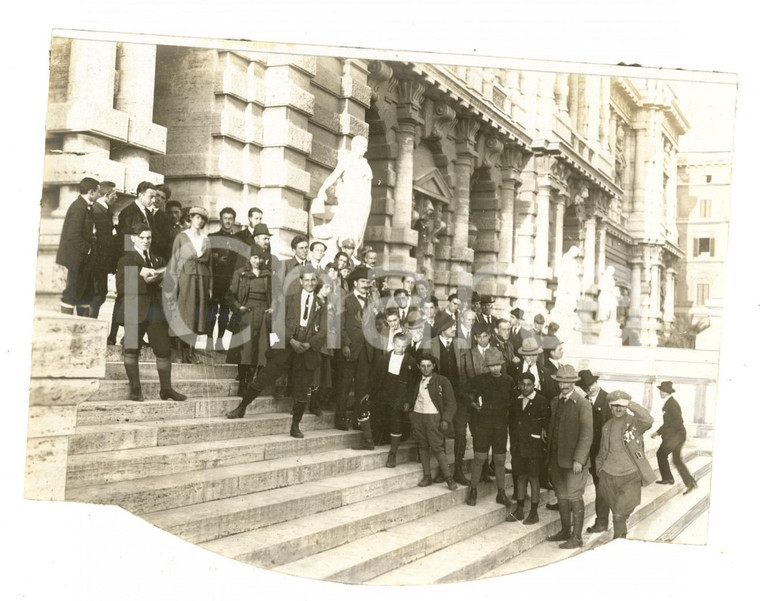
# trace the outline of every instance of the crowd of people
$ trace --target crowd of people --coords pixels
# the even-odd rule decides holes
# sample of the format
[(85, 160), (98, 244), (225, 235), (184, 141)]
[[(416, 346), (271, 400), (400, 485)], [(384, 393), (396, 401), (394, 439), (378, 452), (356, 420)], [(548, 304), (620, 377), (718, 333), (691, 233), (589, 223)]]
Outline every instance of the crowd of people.
[[(235, 232), (236, 212), (230, 208), (220, 210), (220, 229), (207, 235), (208, 213), (204, 207), (184, 207), (171, 199), (171, 188), (140, 182), (135, 201), (122, 209), (115, 225), (111, 208), (116, 198), (114, 183), (85, 178), (64, 222), (57, 262), (67, 267), (67, 283), (61, 299), (61, 312), (97, 318), (107, 295), (109, 274), (115, 273), (117, 296), (107, 344), (116, 344), (118, 328), (124, 326), (123, 355), (132, 401), (143, 401), (138, 363), (140, 347), (149, 345), (155, 354), (162, 400), (184, 401), (187, 397), (171, 387), (172, 362), (198, 363), (197, 337), (206, 336), (206, 351), (226, 353), (226, 362), (238, 365), (240, 404), (225, 417), (242, 420), (249, 405), (266, 390), (285, 391), (293, 399), (290, 436), (302, 439), (301, 420), (307, 410), (319, 416), (329, 406), (335, 408), (334, 426), (342, 431), (354, 427), (362, 432), (361, 450), (389, 444), (386, 466), (395, 469), (402, 440), (413, 438), (424, 473), (419, 486), (443, 483), (450, 489), (467, 486), (466, 504), (478, 503), (478, 483), (496, 481), (496, 502), (507, 506), (507, 522), (537, 523), (541, 488), (552, 490), (557, 500), (547, 506), (560, 512), (561, 530), (548, 538), (566, 548), (581, 547), (585, 507), (583, 495), (589, 473), (596, 488), (596, 520), (588, 532), (606, 532), (612, 514), (614, 537), (626, 536), (626, 519), (640, 502), (641, 488), (656, 480), (645, 454), (643, 435), (654, 424), (650, 413), (623, 391), (603, 391), (594, 373), (565, 364), (558, 325), (537, 314), (527, 326), (523, 309), (514, 306), (505, 319), (494, 314), (495, 299), (487, 294), (453, 292), (439, 302), (429, 281), (421, 273), (386, 274), (378, 265), (378, 251), (345, 238), (332, 250), (322, 241), (297, 234), (291, 241), (292, 257), (284, 261), (271, 252), (271, 235), (259, 208), (249, 209), (246, 226)], [(664, 425), (652, 435), (664, 438), (657, 455), (662, 485), (674, 484), (667, 457), (671, 454), (689, 493), (697, 484), (679, 456), (687, 434), (671, 382), (661, 382)], [(468, 479), (463, 466), (469, 430), (474, 454)], [(447, 439), (453, 439), (453, 471), (446, 456)], [(511, 499), (505, 488), (509, 472), (514, 484)], [(224, 339), (227, 331), (232, 334), (226, 349)], [(506, 467), (509, 442), (510, 470)]]

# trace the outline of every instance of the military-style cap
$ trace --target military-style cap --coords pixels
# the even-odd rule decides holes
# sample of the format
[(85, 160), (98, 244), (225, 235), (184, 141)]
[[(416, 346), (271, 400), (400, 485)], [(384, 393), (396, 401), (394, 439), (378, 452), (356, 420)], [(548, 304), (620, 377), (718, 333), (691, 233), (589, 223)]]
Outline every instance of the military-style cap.
[(608, 396), (608, 406), (615, 406), (628, 407), (629, 403), (632, 399), (630, 395), (623, 391), (618, 390), (611, 392)]

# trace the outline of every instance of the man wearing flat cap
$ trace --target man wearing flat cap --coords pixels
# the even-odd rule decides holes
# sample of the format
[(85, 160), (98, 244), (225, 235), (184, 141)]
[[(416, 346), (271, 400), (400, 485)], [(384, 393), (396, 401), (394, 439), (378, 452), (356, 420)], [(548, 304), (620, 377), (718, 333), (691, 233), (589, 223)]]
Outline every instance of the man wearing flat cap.
[(599, 491), (599, 478), (596, 463), (596, 457), (599, 452), (602, 428), (605, 423), (612, 417), (608, 399), (608, 393), (602, 389), (598, 383), (598, 377), (589, 370), (580, 370), (578, 374), (580, 378), (578, 385), (586, 394), (588, 399), (592, 406), (593, 418), (593, 436), (590, 454), (591, 463), (590, 471), (596, 491), (595, 508), (595, 523), (585, 531), (592, 533), (597, 533), (606, 531), (609, 525), (609, 514), (610, 510), (604, 498)]
[[(511, 503), (505, 491), (505, 468), (509, 409), (515, 384), (511, 377), (503, 373), (503, 357), (497, 349), (487, 348), (484, 354), (484, 366), (487, 371), (475, 376), (462, 385), (459, 396), (464, 400), (469, 411), (469, 425), (473, 438), (474, 458), (468, 494), (466, 501), (468, 505), (475, 505), (477, 501), (477, 487), (491, 447), (493, 451), (497, 489), (496, 501), (509, 507)], [(478, 326), (485, 327), (484, 323)]]
[(582, 532), (585, 510), (583, 495), (588, 475), (590, 449), (593, 436), (593, 420), (591, 406), (586, 399), (575, 390), (575, 383), (580, 380), (574, 368), (570, 365), (562, 365), (556, 374), (551, 377), (559, 383), (560, 394), (551, 400), (551, 417), (548, 435), (548, 461), (549, 475), (558, 500), (561, 525), (561, 531), (547, 538), (551, 541), (563, 541), (559, 548), (568, 549), (578, 548), (583, 545)]
[(657, 387), (661, 397), (665, 401), (662, 409), (663, 415), (663, 425), (655, 432), (651, 434), (652, 438), (662, 436), (662, 443), (657, 452), (657, 457), (661, 480), (657, 480), (657, 484), (674, 484), (674, 479), (668, 461), (668, 455), (673, 454), (673, 461), (687, 489), (683, 494), (687, 494), (697, 487), (697, 482), (681, 459), (681, 451), (686, 439), (686, 430), (684, 424), (680, 405), (673, 396), (675, 390), (671, 381), (664, 381)]
[(612, 417), (602, 427), (599, 451), (596, 461), (599, 478), (598, 492), (612, 511), (613, 517), (613, 538), (625, 538), (627, 534), (627, 520), (632, 512), (641, 503), (641, 488), (652, 483), (656, 477), (645, 455), (643, 433), (653, 425), (653, 418), (645, 408), (631, 400), (631, 396), (622, 391), (614, 391), (607, 396)]

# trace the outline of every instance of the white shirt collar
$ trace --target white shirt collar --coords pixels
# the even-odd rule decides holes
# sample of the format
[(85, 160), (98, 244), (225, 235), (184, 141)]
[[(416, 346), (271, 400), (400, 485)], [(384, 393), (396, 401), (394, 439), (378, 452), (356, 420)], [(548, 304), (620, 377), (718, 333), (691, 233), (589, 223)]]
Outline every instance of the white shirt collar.
[(520, 398), (521, 398), (529, 400), (533, 400), (537, 394), (534, 388), (534, 391), (528, 396), (527, 397), (521, 394), (520, 393)]
[(109, 208), (105, 200), (105, 197), (101, 197), (96, 200), (96, 203), (100, 204), (102, 206), (107, 209)]

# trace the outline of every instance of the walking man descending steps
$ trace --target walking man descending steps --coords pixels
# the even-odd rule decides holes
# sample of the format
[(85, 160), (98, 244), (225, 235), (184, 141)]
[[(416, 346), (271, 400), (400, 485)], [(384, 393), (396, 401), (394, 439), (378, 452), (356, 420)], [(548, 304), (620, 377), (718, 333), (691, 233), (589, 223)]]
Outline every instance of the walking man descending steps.
[(551, 417), (548, 438), (548, 458), (549, 476), (557, 497), (561, 522), (561, 531), (547, 538), (551, 541), (563, 541), (559, 548), (568, 549), (578, 548), (583, 545), (582, 532), (585, 510), (583, 495), (588, 475), (590, 449), (593, 435), (593, 421), (591, 405), (585, 398), (574, 390), (574, 383), (580, 380), (574, 368), (569, 365), (562, 365), (552, 378), (559, 383), (560, 394), (551, 400)]
[(599, 478), (598, 492), (603, 496), (607, 506), (611, 508), (613, 516), (613, 538), (625, 538), (627, 534), (627, 519), (641, 501), (641, 488), (654, 482), (656, 477), (645, 455), (643, 433), (653, 425), (653, 418), (645, 408), (631, 400), (631, 396), (622, 391), (614, 391), (608, 395), (608, 403), (613, 417), (605, 423), (602, 429), (599, 450), (596, 461)]
[(293, 398), (292, 419), (290, 435), (295, 438), (304, 438), (299, 426), (301, 419), (309, 402), (309, 388), (314, 378), (314, 370), (319, 368), (321, 360), (319, 351), (327, 335), (327, 307), (321, 304), (315, 292), (318, 281), (316, 271), (312, 265), (308, 264), (300, 267), (300, 278), (301, 290), (285, 298), (285, 348), (270, 348), (267, 352), (267, 363), (244, 392), (242, 399), (237, 408), (227, 413), (226, 418), (237, 419), (244, 417), (247, 406), (282, 375), (288, 373)]
[(160, 383), (159, 396), (163, 400), (185, 401), (187, 397), (172, 388), (171, 377), (171, 345), (166, 317), (163, 310), (161, 283), (165, 271), (163, 258), (151, 253), (150, 249), (152, 238), (151, 230), (147, 224), (137, 224), (131, 237), (135, 248), (122, 256), (117, 265), (117, 323), (125, 328), (125, 339), (123, 360), (130, 387), (130, 399), (134, 401), (143, 401), (139, 371), (139, 343), (147, 332), (150, 347), (154, 350)]
[[(524, 519), (523, 523), (528, 525), (537, 523), (539, 519), (537, 511), (540, 498), (540, 475), (545, 463), (545, 442), (550, 425), (551, 411), (549, 401), (535, 390), (535, 376), (529, 372), (524, 372), (519, 378), (520, 395), (512, 401), (510, 412), (510, 432), (512, 473), (515, 483), (517, 504), (515, 510), (507, 515), (506, 521), (511, 522), (520, 521)], [(531, 489), (531, 504), (529, 514), (525, 518), (523, 510), (529, 481)]]
[(414, 405), (410, 418), (414, 437), (419, 446), (419, 452), (424, 476), (417, 485), (423, 487), (432, 485), (430, 458), (431, 453), (435, 455), (439, 466), (439, 470), (443, 475), (449, 490), (456, 490), (457, 485), (452, 478), (443, 444), (444, 433), (449, 430), (457, 405), (453, 388), (447, 378), (434, 372), (435, 359), (430, 353), (423, 353), (420, 358), (419, 366), (422, 376), (412, 388), (412, 397)]
[(466, 504), (473, 506), (477, 503), (477, 488), (483, 467), (487, 460), (489, 449), (493, 449), (497, 489), (496, 502), (509, 507), (511, 503), (505, 491), (505, 467), (509, 408), (514, 387), (514, 380), (509, 376), (502, 373), (503, 356), (496, 348), (487, 348), (484, 354), (484, 363), (489, 373), (480, 374), (468, 380), (460, 390), (460, 395), (468, 401), (470, 412), (470, 427), (473, 438), (474, 460)]

